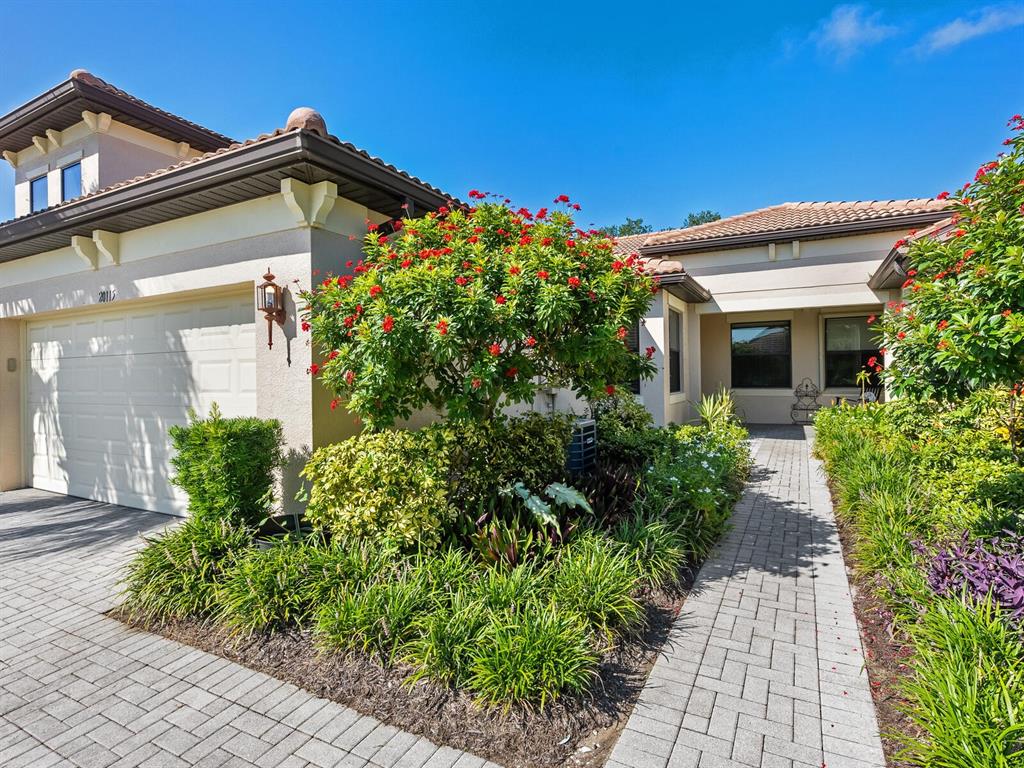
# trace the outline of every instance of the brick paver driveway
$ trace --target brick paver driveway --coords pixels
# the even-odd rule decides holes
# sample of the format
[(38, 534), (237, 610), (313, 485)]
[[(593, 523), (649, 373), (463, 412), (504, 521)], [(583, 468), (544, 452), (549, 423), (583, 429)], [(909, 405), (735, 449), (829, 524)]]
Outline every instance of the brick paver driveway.
[(704, 565), (678, 619), (665, 652), (659, 658), (609, 762), (609, 768), (882, 768), (885, 763), (830, 497), (818, 463), (810, 454), (811, 430), (795, 427), (752, 429), (755, 465), (752, 478), (732, 518), (733, 528)]
[(169, 523), (169, 517), (30, 490), (0, 493), (0, 766), (7, 768), (77, 765), (86, 768), (114, 766), (253, 766), (289, 768), (342, 766), (392, 768), (467, 768), (486, 765), (483, 759), (435, 744), (215, 656), (145, 633), (134, 631), (103, 615), (115, 602), (117, 573), (140, 543), (138, 532), (155, 532)]

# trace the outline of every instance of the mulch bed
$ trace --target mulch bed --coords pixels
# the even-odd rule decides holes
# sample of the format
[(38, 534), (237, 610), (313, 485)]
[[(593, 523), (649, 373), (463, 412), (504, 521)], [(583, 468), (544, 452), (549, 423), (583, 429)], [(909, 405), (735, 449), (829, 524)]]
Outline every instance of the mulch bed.
[[(896, 758), (903, 745), (901, 738), (919, 735), (920, 730), (902, 709), (908, 702), (899, 692), (899, 684), (908, 674), (912, 649), (901, 641), (894, 633), (892, 613), (876, 595), (882, 583), (882, 576), (859, 572), (848, 566), (847, 571), (850, 582), (855, 612), (860, 628), (870, 685), (887, 764), (891, 768), (905, 768), (911, 764)], [(837, 515), (836, 517), (840, 538), (847, 563), (852, 562), (856, 536), (851, 524)]]
[(467, 694), (425, 680), (411, 687), (406, 682), (410, 669), (399, 667), (384, 668), (360, 653), (323, 655), (316, 650), (309, 630), (291, 630), (247, 638), (232, 635), (221, 627), (188, 620), (151, 625), (138, 623), (115, 610), (111, 615), (132, 626), (212, 653), (295, 685), (319, 697), (329, 699), (401, 729), (427, 738), (436, 743), (464, 750), (511, 768), (530, 768), (534, 766), (567, 766), (593, 768), (604, 764), (624, 726), (687, 595), (696, 569), (688, 569), (684, 585), (671, 592), (655, 591), (645, 599), (647, 622), (644, 632), (623, 641), (618, 649), (602, 658), (593, 690), (588, 698), (562, 697), (543, 712), (514, 708), (508, 712), (483, 709)]

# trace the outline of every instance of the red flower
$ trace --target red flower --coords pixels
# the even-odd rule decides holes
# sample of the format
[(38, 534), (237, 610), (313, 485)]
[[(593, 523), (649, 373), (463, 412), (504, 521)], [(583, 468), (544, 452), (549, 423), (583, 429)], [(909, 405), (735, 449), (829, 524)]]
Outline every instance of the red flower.
[(554, 240), (550, 237), (546, 237), (541, 240), (541, 245), (544, 246), (548, 246), (552, 245), (553, 241)]
[(346, 328), (350, 328), (354, 325), (355, 317), (353, 316), (348, 316), (344, 318), (343, 323)]
[(571, 200), (567, 195), (562, 194), (557, 197), (554, 200), (555, 203), (567, 203)]
[(1008, 309), (1006, 309), (1001, 313), (1004, 318), (1008, 317), (1012, 314), (1012, 310)]
[(936, 199), (941, 200), (945, 200), (949, 198), (950, 194), (948, 191), (942, 191), (944, 192), (940, 192), (937, 196)]
[(487, 196), (483, 193), (482, 193), (475, 189), (471, 189), (468, 194), (471, 199), (483, 199)]
[(468, 279), (462, 276), (458, 276), (460, 277), (455, 278), (455, 283), (460, 286), (464, 286), (468, 283)]
[(893, 248), (897, 249), (902, 247), (907, 244), (907, 240), (902, 238), (897, 240), (894, 244)]
[(519, 243), (522, 247), (528, 245), (534, 240), (530, 235), (525, 235), (520, 238)]
[(525, 341), (525, 342), (528, 347), (532, 347), (536, 345), (536, 339), (532, 335), (528, 337), (527, 337)]
[(518, 374), (518, 368), (514, 367), (509, 367), (505, 372), (506, 377), (513, 378)]
[(575, 276), (569, 277), (567, 282), (570, 287), (575, 288), (579, 286), (581, 282), (579, 278)]
[(495, 297), (495, 302), (500, 305), (504, 305), (506, 302), (506, 297), (500, 294)]
[(905, 289), (910, 286), (914, 283), (914, 279), (912, 277), (908, 277), (904, 282), (900, 288)]
[(301, 326), (302, 331), (306, 332), (310, 331), (311, 327), (310, 323), (306, 321), (302, 321)]
[(945, 350), (948, 346), (948, 341), (944, 339), (940, 340), (936, 346), (936, 349), (941, 350)]
[(966, 232), (963, 228), (955, 230), (952, 234), (953, 236), (958, 238), (963, 237), (966, 233)]
[(617, 337), (621, 340), (626, 338), (628, 332), (625, 327), (620, 326), (617, 331)]
[(874, 323), (876, 319), (877, 319), (875, 315), (871, 314), (873, 315), (869, 315), (867, 319), (867, 323), (870, 324)]
[(566, 240), (566, 246), (569, 248), (574, 248), (576, 244), (574, 240), (570, 239)]
[(871, 356), (867, 361), (867, 367), (872, 368), (877, 365), (877, 356)]
[(520, 267), (516, 265), (512, 265), (509, 269), (509, 275), (518, 275), (521, 271)]
[(441, 335), (447, 335), (449, 326), (446, 320), (442, 319), (436, 324), (436, 328)]
[(339, 401), (338, 398), (333, 398), (330, 403), (330, 408), (331, 410), (335, 410), (337, 406)]
[(613, 272), (617, 272), (621, 271), (624, 267), (624, 263), (620, 260), (615, 260), (611, 265)]
[(345, 381), (347, 385), (352, 385), (354, 378), (354, 372), (350, 370), (345, 373)]
[(481, 385), (481, 379), (477, 378), (473, 378), (471, 382), (471, 387), (474, 389), (479, 389)]
[(947, 320), (941, 320), (937, 325), (937, 329), (941, 331), (948, 327), (949, 324)]
[(605, 387), (606, 394), (610, 395), (614, 395), (616, 390), (615, 386), (610, 384)]
[(916, 276), (918, 270), (914, 269), (910, 269), (912, 270), (908, 270), (907, 274), (911, 277)]
[(647, 359), (652, 359), (655, 353), (656, 349), (654, 346), (648, 346), (645, 350), (645, 352)]
[(374, 284), (376, 285), (371, 286), (369, 290), (369, 295), (372, 297), (370, 298), (378, 296), (382, 291), (382, 287), (378, 284)]
[(392, 316), (386, 315), (382, 323), (382, 328), (385, 333), (389, 333), (393, 330), (394, 324), (394, 320)]
[(905, 339), (906, 335), (906, 333), (900, 330), (897, 334), (897, 339), (901, 340)]
[(405, 259), (405, 260), (401, 262), (400, 266), (402, 267), (400, 268), (408, 268), (412, 265), (412, 261), (409, 259)]
[(501, 351), (501, 346), (497, 343), (492, 343), (489, 348), (489, 351), (492, 356), (498, 356)]
[(468, 237), (466, 241), (467, 243), (474, 244), (478, 242), (479, 238), (476, 234), (472, 236)]
[(536, 273), (536, 274), (539, 279), (545, 280), (549, 277), (549, 273), (547, 271), (541, 270)]
[(312, 363), (307, 372), (314, 376), (317, 375), (320, 369), (319, 365), (315, 363)]

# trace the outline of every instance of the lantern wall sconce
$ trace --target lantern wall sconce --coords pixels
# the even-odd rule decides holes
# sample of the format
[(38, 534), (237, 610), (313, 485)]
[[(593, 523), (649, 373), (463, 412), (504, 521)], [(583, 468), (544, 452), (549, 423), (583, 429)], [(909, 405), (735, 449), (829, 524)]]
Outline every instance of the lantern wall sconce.
[(272, 349), (273, 344), (272, 333), (273, 322), (283, 326), (285, 319), (284, 297), (282, 287), (274, 282), (274, 276), (268, 267), (267, 273), (263, 276), (264, 282), (257, 287), (257, 309), (264, 312), (267, 323), (268, 335), (268, 348)]

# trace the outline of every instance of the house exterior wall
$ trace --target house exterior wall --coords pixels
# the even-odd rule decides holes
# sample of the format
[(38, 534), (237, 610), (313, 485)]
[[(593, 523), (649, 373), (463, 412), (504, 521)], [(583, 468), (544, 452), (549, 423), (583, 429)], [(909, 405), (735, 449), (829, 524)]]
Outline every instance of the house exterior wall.
[[(0, 488), (21, 487), (27, 483), (25, 440), (18, 430), (5, 428), (8, 421), (21, 422), (25, 388), (23, 328), (29, 320), (59, 314), (64, 315), (172, 299), (181, 300), (221, 292), (243, 290), (251, 296), (255, 323), (257, 416), (281, 420), (289, 463), (283, 478), (282, 495), (287, 509), (297, 508), (293, 499), (299, 483), (297, 475), (313, 447), (355, 433), (356, 425), (343, 409), (329, 410), (330, 397), (307, 372), (312, 359), (308, 336), (299, 332), (297, 316), (302, 305), (297, 291), (310, 285), (316, 270), (333, 271), (359, 249), (359, 242), (349, 241), (349, 235), (362, 235), (367, 217), (378, 220), (383, 217), (349, 200), (338, 199), (322, 230), (301, 225), (282, 193), (125, 233), (117, 237), (120, 265), (102, 261), (95, 270), (70, 247), (0, 264), (0, 403), (3, 413), (0, 426)], [(287, 319), (283, 327), (275, 325), (273, 350), (267, 347), (266, 322), (255, 306), (254, 288), (269, 267), (285, 290)], [(4, 373), (8, 356), (16, 357), (19, 372), (12, 377)]]
[(61, 169), (77, 162), (82, 163), (82, 194), (88, 194), (102, 188), (199, 155), (198, 151), (113, 120), (100, 122), (93, 129), (84, 120), (42, 139), (45, 152), (33, 145), (18, 152), (15, 157), (15, 217), (30, 214), (30, 181), (43, 174), (47, 175), (48, 206), (61, 203)]

